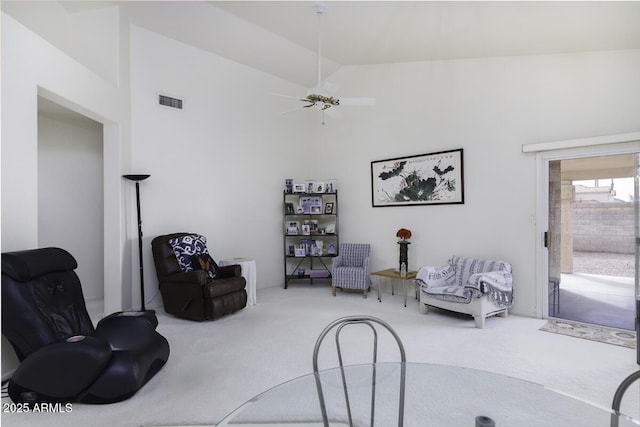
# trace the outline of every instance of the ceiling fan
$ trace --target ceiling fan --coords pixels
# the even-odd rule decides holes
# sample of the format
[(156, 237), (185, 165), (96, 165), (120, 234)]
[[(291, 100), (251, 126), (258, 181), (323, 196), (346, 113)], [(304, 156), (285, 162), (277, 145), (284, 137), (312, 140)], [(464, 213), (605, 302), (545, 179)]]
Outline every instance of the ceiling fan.
[(324, 113), (337, 113), (337, 106), (372, 106), (376, 104), (376, 98), (339, 98), (333, 95), (336, 86), (325, 82), (323, 85), (322, 78), (322, 46), (321, 19), (326, 9), (323, 5), (315, 5), (314, 8), (318, 17), (318, 39), (317, 62), (317, 86), (308, 90), (305, 97), (296, 97), (287, 95), (275, 94), (276, 95), (301, 101), (304, 105), (281, 113), (284, 114), (298, 110), (307, 109), (318, 110), (322, 112), (322, 123), (324, 126)]

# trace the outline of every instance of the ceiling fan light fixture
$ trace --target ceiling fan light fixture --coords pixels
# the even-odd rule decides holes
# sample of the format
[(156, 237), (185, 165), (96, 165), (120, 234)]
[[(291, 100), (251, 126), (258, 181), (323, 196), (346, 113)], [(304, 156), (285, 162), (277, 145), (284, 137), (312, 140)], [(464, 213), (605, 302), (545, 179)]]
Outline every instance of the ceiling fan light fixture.
[[(322, 16), (326, 10), (325, 6), (321, 4), (313, 5), (318, 18), (318, 37), (317, 60), (317, 85), (307, 91), (305, 98), (300, 98), (283, 95), (278, 95), (289, 98), (298, 99), (304, 103), (299, 109), (317, 110), (322, 112), (322, 123), (324, 126), (324, 112), (327, 111), (333, 115), (339, 113), (339, 108), (330, 108), (342, 105), (340, 99), (334, 96), (335, 85), (322, 81), (322, 29), (321, 20)], [(354, 106), (375, 105), (375, 98), (343, 98), (346, 106), (352, 105)]]

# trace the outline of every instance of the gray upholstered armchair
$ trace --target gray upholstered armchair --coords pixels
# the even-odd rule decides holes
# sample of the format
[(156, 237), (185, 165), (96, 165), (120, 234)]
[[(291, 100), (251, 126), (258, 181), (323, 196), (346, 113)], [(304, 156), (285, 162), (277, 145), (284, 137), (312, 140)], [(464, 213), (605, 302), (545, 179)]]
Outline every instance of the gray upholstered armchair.
[(367, 298), (367, 293), (370, 287), (370, 244), (341, 243), (339, 246), (339, 255), (333, 259), (332, 268), (332, 290), (334, 297), (336, 294), (336, 288), (347, 289), (358, 289), (363, 290), (363, 296)]

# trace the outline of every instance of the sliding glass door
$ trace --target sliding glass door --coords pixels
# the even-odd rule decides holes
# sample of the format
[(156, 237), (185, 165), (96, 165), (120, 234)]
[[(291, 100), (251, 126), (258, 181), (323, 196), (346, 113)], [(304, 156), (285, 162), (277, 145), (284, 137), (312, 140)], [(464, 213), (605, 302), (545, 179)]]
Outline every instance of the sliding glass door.
[(545, 245), (548, 250), (548, 316), (557, 318), (629, 330), (636, 330), (636, 305), (640, 303), (640, 291), (638, 287), (638, 249), (637, 244), (639, 235), (638, 210), (638, 153), (568, 158), (548, 161), (548, 229), (545, 235)]

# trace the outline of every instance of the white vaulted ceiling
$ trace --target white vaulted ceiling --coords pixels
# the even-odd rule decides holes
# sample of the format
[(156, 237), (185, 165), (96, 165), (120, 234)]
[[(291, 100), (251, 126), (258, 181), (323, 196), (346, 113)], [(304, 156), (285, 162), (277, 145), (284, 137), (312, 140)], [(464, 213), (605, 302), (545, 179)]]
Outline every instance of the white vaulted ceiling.
[(314, 5), (321, 4), (327, 7), (323, 19), (323, 66), (326, 76), (341, 66), (434, 60), (566, 53), (605, 50), (640, 49), (640, 1), (613, 2), (609, 1), (542, 1), (538, 2), (510, 1), (485, 2), (481, 1), (242, 1), (107, 1), (68, 1), (59, 3), (71, 14), (93, 8), (120, 5), (132, 23), (307, 87), (314, 86), (316, 74), (317, 24)]

